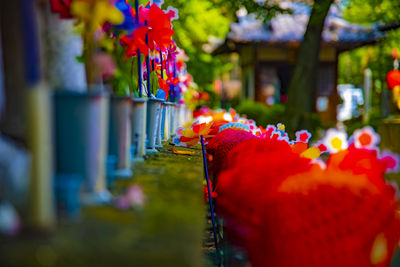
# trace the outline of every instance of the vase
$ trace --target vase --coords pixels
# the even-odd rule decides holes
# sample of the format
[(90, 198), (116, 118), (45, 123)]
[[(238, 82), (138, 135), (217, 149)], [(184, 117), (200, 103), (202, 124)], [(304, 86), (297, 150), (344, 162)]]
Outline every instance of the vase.
[(75, 220), (79, 217), (80, 211), (80, 198), (79, 194), (82, 182), (82, 176), (78, 174), (56, 174), (55, 185), (55, 192), (57, 207), (57, 213), (59, 217)]
[(178, 127), (180, 127), (184, 126), (185, 122), (185, 106), (182, 104), (178, 104)]
[(87, 204), (96, 204), (110, 201), (111, 196), (106, 188), (106, 169), (108, 114), (109, 103), (107, 94), (103, 92), (93, 92), (95, 91), (80, 93), (67, 91), (55, 92), (54, 99), (54, 106), (55, 116), (54, 116), (56, 161), (55, 165), (57, 174), (70, 175), (75, 174), (83, 176), (83, 193), (81, 200)]
[[(131, 137), (132, 129), (131, 124), (132, 102), (131, 97), (115, 96), (111, 96), (110, 103), (108, 146), (107, 167), (107, 180), (112, 182), (114, 178), (132, 178), (131, 163)], [(108, 187), (112, 184), (108, 182)]]
[(145, 144), (146, 136), (146, 125), (147, 103), (147, 98), (132, 98), (132, 104), (131, 123), (132, 127), (131, 142), (131, 157), (134, 162), (138, 162), (143, 161), (143, 158), (146, 153), (146, 148)]
[(170, 135), (175, 137), (179, 122), (179, 113), (178, 108), (179, 110), (179, 105), (176, 103), (172, 103), (171, 110), (170, 115), (171, 113), (171, 124), (170, 122), (171, 128)]
[(175, 103), (169, 102), (169, 136), (171, 137), (175, 135), (174, 129), (175, 109)]
[(162, 99), (152, 98), (148, 98), (147, 109), (146, 135), (147, 139), (147, 148), (146, 153), (154, 153), (159, 152), (155, 149), (155, 145), (157, 130), (157, 126), (159, 122), (160, 111), (161, 107)]
[(163, 102), (160, 107), (159, 114), (158, 122), (157, 124), (156, 135), (155, 146), (156, 148), (160, 148), (163, 147), (162, 144), (163, 126), (162, 121), (163, 123), (163, 116), (165, 112), (166, 106), (165, 102)]
[(168, 141), (170, 137), (169, 127), (170, 121), (170, 111), (171, 103), (169, 102), (165, 102), (164, 104), (164, 108), (162, 114), (162, 121), (161, 126), (162, 140), (164, 141)]
[(185, 119), (185, 123), (187, 123), (191, 121), (192, 119), (191, 113), (192, 115), (192, 113), (188, 106), (185, 104), (184, 103), (185, 111), (185, 116), (184, 114)]

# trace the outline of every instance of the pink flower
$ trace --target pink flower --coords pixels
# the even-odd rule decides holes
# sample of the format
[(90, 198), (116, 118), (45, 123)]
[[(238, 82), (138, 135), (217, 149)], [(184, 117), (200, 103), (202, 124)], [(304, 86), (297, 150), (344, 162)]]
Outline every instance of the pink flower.
[(398, 172), (399, 170), (399, 155), (387, 150), (384, 150), (380, 155), (380, 161), (384, 163), (386, 167), (386, 172)]
[(125, 195), (122, 196), (117, 199), (116, 203), (116, 207), (124, 210), (128, 209), (132, 207), (141, 207), (144, 205), (145, 201), (145, 196), (140, 186), (136, 184), (129, 187), (126, 191)]
[(95, 65), (99, 74), (103, 77), (109, 77), (113, 75), (116, 69), (116, 65), (114, 61), (110, 55), (103, 53), (96, 53), (93, 57), (93, 62)]
[(302, 131), (298, 131), (295, 133), (296, 137), (296, 142), (299, 142), (308, 143), (308, 142), (311, 137), (311, 133), (306, 130), (300, 130)]

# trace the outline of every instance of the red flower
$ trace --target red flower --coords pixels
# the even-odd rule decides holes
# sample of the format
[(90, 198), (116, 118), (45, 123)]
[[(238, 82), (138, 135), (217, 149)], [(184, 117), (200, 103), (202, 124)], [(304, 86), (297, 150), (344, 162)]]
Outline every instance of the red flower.
[(72, 17), (70, 13), (70, 7), (72, 0), (50, 0), (50, 4), (51, 10), (53, 13), (58, 13), (60, 18), (65, 18), (65, 19), (69, 18), (73, 18)]

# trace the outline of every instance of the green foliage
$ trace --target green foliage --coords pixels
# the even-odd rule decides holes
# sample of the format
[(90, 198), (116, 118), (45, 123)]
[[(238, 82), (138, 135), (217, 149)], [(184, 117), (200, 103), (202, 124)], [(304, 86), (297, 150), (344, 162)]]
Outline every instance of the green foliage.
[(246, 115), (247, 118), (252, 119), (259, 125), (264, 127), (269, 124), (276, 124), (282, 122), (284, 111), (285, 109), (283, 105), (278, 104), (272, 105), (274, 106), (269, 107), (259, 102), (255, 102), (251, 100), (246, 100), (239, 104), (236, 109), (239, 114)]
[(360, 129), (366, 126), (370, 126), (374, 128), (376, 132), (377, 130), (378, 132), (378, 127), (381, 122), (382, 121), (380, 112), (378, 110), (374, 110), (370, 113), (370, 117), (368, 121), (364, 122), (362, 121), (362, 117), (353, 118), (349, 120), (343, 122), (346, 127), (346, 131), (349, 136), (352, 135), (355, 130)]
[(76, 221), (69, 221), (63, 220), (53, 231), (51, 235), (38, 234), (29, 238), (10, 238), (0, 234), (1, 266), (43, 266), (42, 262), (38, 257), (38, 249), (43, 250), (44, 258), (49, 257), (52, 266), (144, 266), (148, 267), (165, 266), (206, 266), (206, 260), (202, 251), (202, 242), (206, 226), (206, 208), (203, 202), (203, 171), (201, 151), (198, 147), (190, 150), (197, 153), (190, 156), (172, 154), (170, 144), (160, 149), (160, 153), (151, 155), (143, 162), (135, 163), (134, 176), (129, 179), (118, 179), (111, 189), (113, 196), (119, 196), (125, 193), (127, 187), (136, 184), (142, 188), (147, 201), (142, 208), (123, 210), (116, 209), (113, 205), (97, 205), (87, 206), (83, 209), (81, 218)]
[(366, 24), (375, 22), (390, 23), (397, 22), (399, 19), (398, 15), (400, 10), (400, 2), (391, 0), (349, 0), (346, 7), (344, 14), (346, 19), (352, 22)]
[(154, 96), (159, 88), (159, 82), (157, 74), (155, 71), (152, 71), (150, 74), (151, 90), (151, 92)]
[(209, 98), (208, 100), (204, 102), (204, 106), (205, 105), (211, 108), (211, 109), (215, 109), (220, 107), (220, 95), (215, 93), (213, 90), (204, 90), (209, 94)]
[[(237, 105), (236, 110), (239, 114), (244, 115), (249, 119), (253, 119), (257, 124), (263, 127), (269, 124), (275, 125), (279, 123), (288, 124), (288, 122), (284, 115), (285, 115), (285, 106), (281, 104), (276, 104), (269, 107), (260, 102), (256, 102), (251, 100), (247, 100)], [(330, 128), (332, 125), (324, 125), (316, 113), (308, 113), (304, 115), (310, 122), (310, 126), (307, 130), (313, 134), (313, 137), (317, 137), (315, 135), (318, 129), (323, 129)], [(288, 131), (290, 137), (294, 138), (294, 132)], [(298, 128), (294, 130), (299, 130)]]
[(248, 13), (251, 13), (256, 15), (258, 19), (262, 19), (264, 21), (268, 20), (281, 13), (291, 13), (291, 10), (282, 9), (278, 4), (278, 1), (265, 1), (243, 0), (228, 1), (224, 0), (213, 0), (214, 4), (220, 7), (221, 11), (224, 15), (229, 17), (233, 20), (235, 20), (235, 15), (236, 11), (243, 7), (247, 10)]
[(179, 10), (179, 19), (173, 21), (174, 37), (178, 46), (184, 49), (189, 58), (187, 64), (188, 72), (192, 74), (195, 82), (199, 85), (199, 90), (212, 91), (212, 83), (216, 77), (225, 71), (229, 71), (232, 66), (225, 56), (213, 57), (209, 52), (204, 50), (204, 46), (208, 44), (211, 36), (223, 40), (229, 31), (229, 26), (230, 22), (236, 20), (236, 11), (241, 7), (245, 7), (250, 13), (254, 13), (261, 18), (268, 19), (272, 17), (279, 12), (284, 12), (276, 3), (267, 1), (259, 4), (252, 0), (239, 0), (235, 1), (219, 0), (205, 0), (201, 1), (195, 0), (166, 0), (161, 8), (166, 9), (169, 5)]
[(237, 112), (242, 115), (245, 115), (247, 118), (252, 119), (258, 124), (256, 125), (264, 125), (264, 123), (263, 118), (264, 114), (268, 112), (268, 107), (261, 103), (252, 101), (253, 100), (246, 100), (239, 104), (239, 105), (236, 109)]
[(112, 80), (112, 88), (114, 93), (118, 95), (126, 96), (132, 94), (137, 94), (138, 74), (138, 61), (137, 57), (127, 58), (125, 54), (124, 48), (119, 43), (119, 38), (114, 39), (114, 49), (112, 55), (117, 67)]
[(208, 43), (211, 36), (222, 39), (225, 37), (229, 30), (229, 19), (221, 14), (220, 8), (214, 5), (211, 0), (198, 1), (194, 0), (166, 0), (162, 7), (165, 10), (169, 5), (178, 9), (180, 19), (173, 21), (174, 39), (179, 47), (183, 48), (189, 59), (187, 63), (188, 72), (192, 74), (195, 82), (199, 85), (200, 89), (212, 89), (212, 82), (221, 69), (224, 68), (225, 63), (220, 59), (214, 58), (202, 48)]
[[(391, 53), (393, 48), (400, 49), (400, 30), (393, 30), (388, 32), (384, 39), (379, 44), (372, 46), (364, 47), (348, 52), (342, 53), (339, 59), (338, 77), (340, 84), (350, 83), (359, 87), (363, 87), (364, 71), (368, 67), (372, 72), (372, 106), (379, 107), (380, 105), (381, 94), (383, 90), (387, 90), (385, 79), (388, 72), (393, 69), (393, 60)], [(344, 11), (344, 18), (350, 22), (369, 25), (372, 23), (391, 24), (399, 21), (400, 5), (400, 1), (384, 0), (349, 0)]]

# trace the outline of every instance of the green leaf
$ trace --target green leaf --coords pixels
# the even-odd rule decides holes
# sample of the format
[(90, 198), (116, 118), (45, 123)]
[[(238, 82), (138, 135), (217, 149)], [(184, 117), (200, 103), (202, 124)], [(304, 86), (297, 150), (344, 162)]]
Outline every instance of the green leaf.
[(159, 88), (159, 81), (158, 81), (159, 79), (157, 73), (154, 71), (153, 70), (150, 74), (151, 91), (151, 93), (155, 95), (157, 91)]

